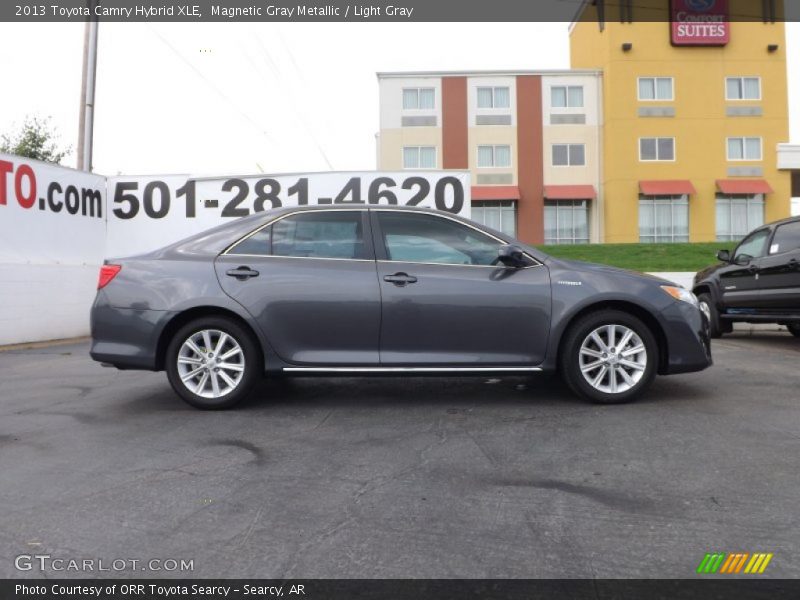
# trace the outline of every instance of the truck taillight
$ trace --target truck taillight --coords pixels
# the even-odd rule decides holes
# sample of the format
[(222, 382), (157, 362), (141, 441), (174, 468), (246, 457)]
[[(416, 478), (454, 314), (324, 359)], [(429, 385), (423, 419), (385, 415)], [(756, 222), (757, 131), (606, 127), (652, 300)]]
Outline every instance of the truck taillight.
[(121, 269), (121, 265), (110, 264), (106, 264), (101, 266), (98, 283), (98, 290), (104, 288), (107, 284), (111, 282)]

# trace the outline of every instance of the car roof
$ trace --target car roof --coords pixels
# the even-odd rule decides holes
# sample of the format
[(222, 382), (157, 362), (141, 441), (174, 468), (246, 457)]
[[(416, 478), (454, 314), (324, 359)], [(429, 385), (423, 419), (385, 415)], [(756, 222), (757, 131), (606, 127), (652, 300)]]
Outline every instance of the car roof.
[(792, 216), (794, 217), (789, 217), (775, 221), (771, 222), (772, 223), (766, 224), (770, 227), (776, 227), (780, 225), (786, 224), (800, 221), (800, 216)]

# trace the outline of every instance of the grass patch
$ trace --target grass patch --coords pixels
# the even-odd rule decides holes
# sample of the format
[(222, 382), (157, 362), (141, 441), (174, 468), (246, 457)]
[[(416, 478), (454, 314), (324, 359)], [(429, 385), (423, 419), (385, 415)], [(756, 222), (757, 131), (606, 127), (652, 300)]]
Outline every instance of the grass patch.
[(640, 243), (620, 244), (556, 245), (542, 245), (536, 247), (557, 258), (585, 261), (645, 272), (682, 271), (696, 271), (717, 261), (715, 256), (717, 251), (724, 248), (733, 249), (735, 242), (710, 242), (708, 243), (678, 243), (644, 244)]

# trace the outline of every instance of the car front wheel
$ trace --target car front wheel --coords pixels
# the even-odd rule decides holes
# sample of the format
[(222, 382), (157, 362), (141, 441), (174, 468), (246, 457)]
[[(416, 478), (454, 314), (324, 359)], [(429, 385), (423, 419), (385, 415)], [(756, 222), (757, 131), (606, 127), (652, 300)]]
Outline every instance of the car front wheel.
[(655, 376), (658, 362), (658, 345), (652, 332), (641, 320), (625, 312), (614, 310), (602, 310), (585, 316), (571, 326), (565, 337), (560, 358), (560, 367), (562, 376), (571, 389), (580, 396), (597, 403), (612, 404), (632, 401), (648, 388)]
[(800, 337), (800, 324), (790, 324), (786, 326), (788, 330), (793, 336), (797, 337)]
[(166, 357), (166, 368), (169, 381), (176, 393), (189, 404), (199, 409), (223, 409), (231, 407), (247, 396), (257, 381), (261, 372), (260, 357), (257, 347), (248, 331), (235, 321), (225, 317), (204, 317), (186, 324), (175, 334), (168, 347)]

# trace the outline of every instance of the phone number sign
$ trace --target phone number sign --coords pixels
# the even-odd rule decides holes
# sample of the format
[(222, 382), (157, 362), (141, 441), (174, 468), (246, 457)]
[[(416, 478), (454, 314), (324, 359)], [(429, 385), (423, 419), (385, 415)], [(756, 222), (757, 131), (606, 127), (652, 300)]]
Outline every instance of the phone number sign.
[(671, 41), (674, 46), (715, 46), (726, 45), (730, 40), (730, 29), (728, 0), (671, 0)]
[(350, 206), (387, 205), (427, 207), (470, 217), (470, 181), (468, 171), (403, 171), (399, 172), (345, 172), (200, 178), (183, 175), (132, 177), (121, 176), (108, 179), (107, 202), (108, 233), (106, 256), (119, 257), (150, 251), (235, 218), (280, 207), (324, 205)]

